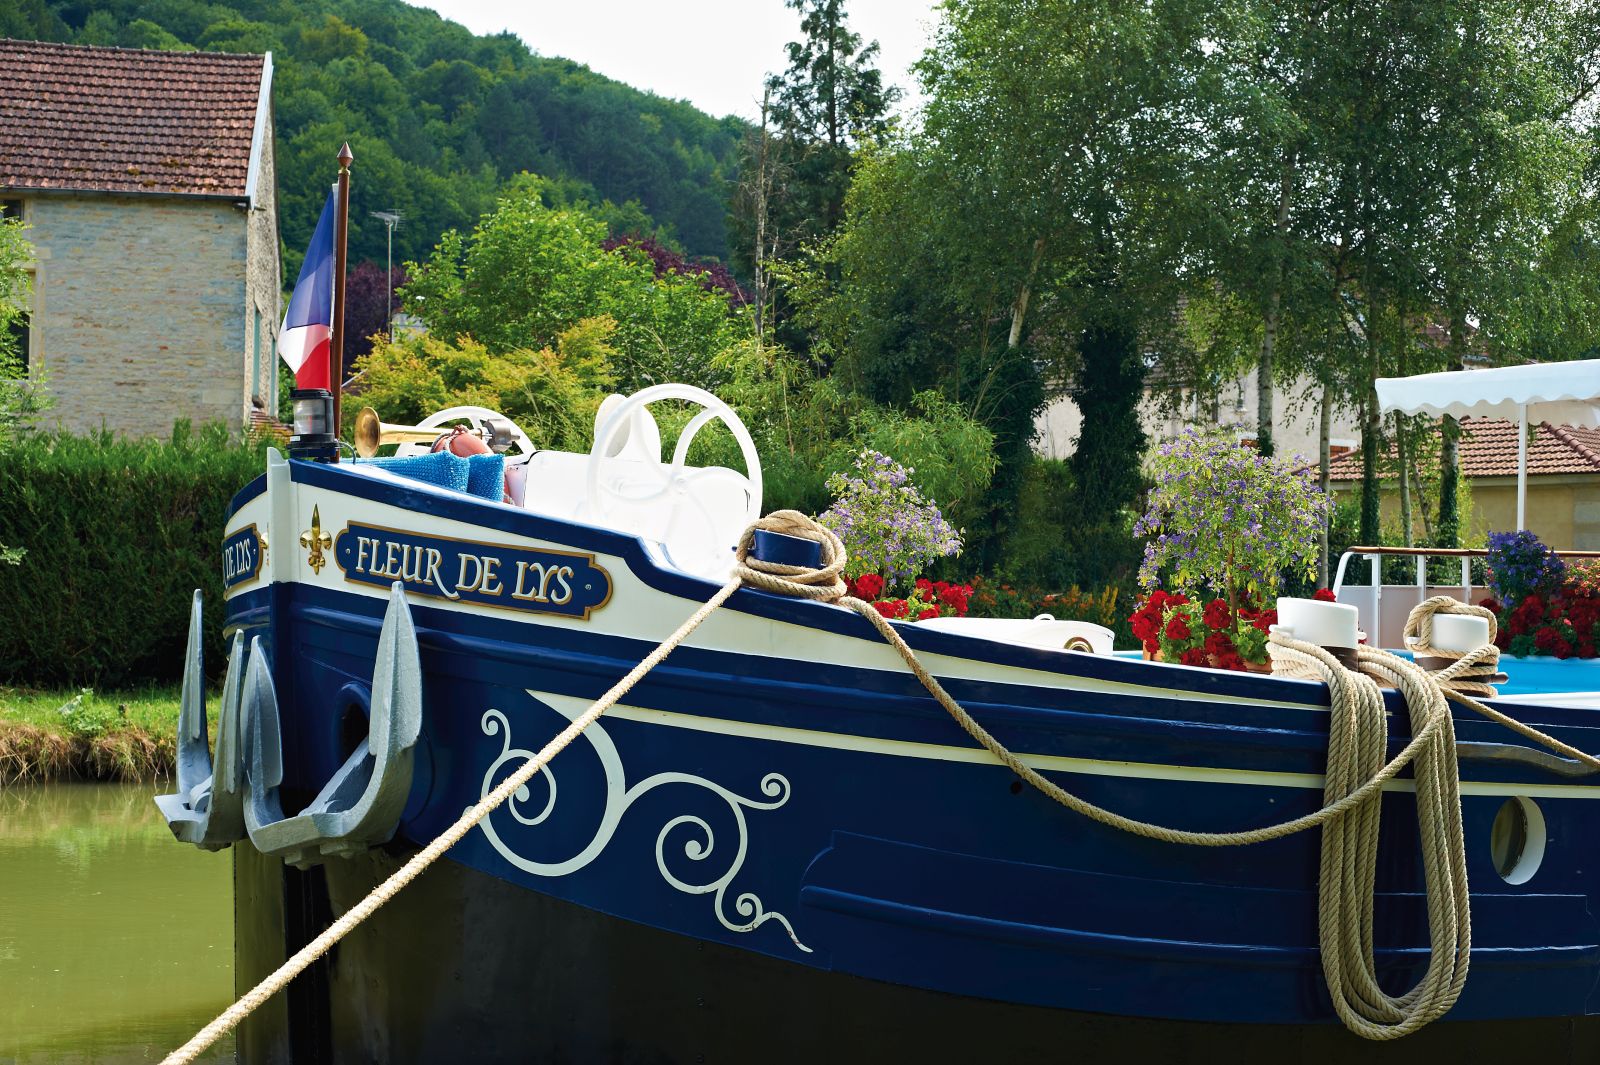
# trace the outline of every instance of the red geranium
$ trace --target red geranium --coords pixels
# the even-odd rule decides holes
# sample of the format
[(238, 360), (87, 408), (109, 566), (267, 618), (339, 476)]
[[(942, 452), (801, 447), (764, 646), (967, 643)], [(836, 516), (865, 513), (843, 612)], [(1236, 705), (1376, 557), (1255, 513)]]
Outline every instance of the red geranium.
[(1232, 613), (1226, 601), (1219, 599), (1215, 599), (1206, 605), (1203, 616), (1204, 624), (1211, 630), (1221, 630), (1231, 627), (1232, 621)]
[(1206, 637), (1205, 644), (1206, 653), (1220, 658), (1230, 654), (1236, 654), (1236, 647), (1228, 634), (1221, 632), (1213, 632)]
[(1236, 651), (1214, 656), (1217, 668), (1235, 671), (1246, 671), (1247, 667), (1243, 658)]
[(968, 604), (973, 590), (971, 586), (951, 584), (942, 581), (934, 583), (933, 588), (938, 603), (949, 610), (955, 616), (965, 616), (968, 611)]
[(884, 579), (877, 573), (866, 573), (855, 579), (852, 594), (859, 598), (869, 601), (875, 600), (884, 591)]
[(876, 601), (872, 604), (883, 617), (890, 619), (898, 619), (906, 617), (908, 610), (908, 602), (902, 599)]
[(1166, 622), (1165, 635), (1170, 639), (1176, 641), (1182, 641), (1190, 639), (1192, 634), (1185, 617), (1180, 614), (1176, 614)]
[(922, 609), (917, 615), (916, 620), (921, 621), (939, 617), (940, 613), (939, 608), (935, 606)]
[(1329, 589), (1324, 588), (1316, 590), (1313, 594), (1312, 598), (1317, 601), (1330, 602), (1336, 602), (1336, 595)]
[(1182, 653), (1180, 660), (1181, 664), (1196, 666), (1205, 666), (1210, 664), (1209, 657), (1203, 648), (1189, 648)]

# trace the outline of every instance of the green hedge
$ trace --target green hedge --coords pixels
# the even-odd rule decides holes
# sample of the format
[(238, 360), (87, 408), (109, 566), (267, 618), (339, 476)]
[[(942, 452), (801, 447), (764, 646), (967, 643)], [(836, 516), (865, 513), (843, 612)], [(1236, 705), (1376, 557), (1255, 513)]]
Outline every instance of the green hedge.
[(19, 565), (0, 565), (0, 682), (24, 685), (123, 685), (144, 681), (173, 681), (181, 675), (191, 592), (202, 588), (206, 605), (208, 673), (223, 669), (221, 640), (222, 598), (220, 551), (226, 508), (233, 495), (264, 469), (263, 448), (240, 443), (218, 425), (194, 433), (180, 421), (170, 441), (117, 439), (110, 434), (32, 436), (0, 453), (0, 543), (25, 549)]

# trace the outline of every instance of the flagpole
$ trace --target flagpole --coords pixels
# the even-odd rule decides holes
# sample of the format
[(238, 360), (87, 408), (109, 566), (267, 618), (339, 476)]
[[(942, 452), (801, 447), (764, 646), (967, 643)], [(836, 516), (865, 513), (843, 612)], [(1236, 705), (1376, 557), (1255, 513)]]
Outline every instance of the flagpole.
[(347, 236), (350, 177), (349, 167), (354, 158), (347, 141), (341, 148), (337, 157), (339, 165), (334, 248), (335, 261), (334, 294), (329, 354), (330, 368), (329, 381), (333, 399), (333, 432), (336, 437), (340, 434), (341, 400), (341, 383), (343, 375), (343, 354)]

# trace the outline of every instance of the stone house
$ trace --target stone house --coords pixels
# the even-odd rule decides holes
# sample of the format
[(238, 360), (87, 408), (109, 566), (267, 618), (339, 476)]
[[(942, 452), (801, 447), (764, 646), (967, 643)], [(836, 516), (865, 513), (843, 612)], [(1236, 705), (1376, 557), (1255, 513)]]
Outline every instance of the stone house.
[(23, 218), (34, 250), (31, 316), (21, 336), (29, 373), (42, 372), (56, 403), (45, 419), (77, 432), (105, 427), (137, 436), (169, 433), (175, 419), (224, 422), (236, 430), (247, 424), (253, 409), (276, 410), (276, 341), (281, 294), (271, 106), (272, 56), (120, 49), (0, 39), (0, 211)]
[[(1141, 424), (1151, 448), (1172, 441), (1188, 428), (1222, 428), (1244, 443), (1256, 439), (1258, 379), (1251, 371), (1225, 384), (1213, 394), (1204, 395), (1192, 389), (1172, 388), (1154, 380), (1148, 383), (1139, 410)], [(1300, 455), (1315, 462), (1319, 452), (1320, 428), (1320, 390), (1309, 381), (1298, 387), (1273, 386), (1273, 437), (1277, 455)], [(1073, 453), (1084, 419), (1072, 399), (1062, 396), (1053, 400), (1036, 420), (1035, 450), (1044, 457), (1065, 458)], [(1334, 410), (1330, 423), (1330, 454), (1336, 457), (1354, 449), (1359, 442), (1359, 425), (1349, 411)]]
[[(1543, 542), (1556, 549), (1600, 550), (1600, 430), (1546, 423), (1529, 428), (1526, 524)], [(1459, 456), (1461, 476), (1470, 487), (1471, 511), (1466, 517), (1465, 534), (1473, 542), (1480, 542), (1485, 533), (1511, 531), (1516, 529), (1517, 423), (1501, 419), (1470, 418), (1463, 420)], [(1362, 473), (1361, 455), (1356, 450), (1335, 460), (1330, 467), (1330, 485), (1336, 497), (1359, 493)], [(1379, 491), (1383, 524), (1399, 526), (1398, 486), (1392, 476), (1385, 479)], [(1414, 511), (1415, 535), (1425, 535), (1420, 505)], [(1392, 467), (1394, 454), (1392, 445), (1386, 458)]]

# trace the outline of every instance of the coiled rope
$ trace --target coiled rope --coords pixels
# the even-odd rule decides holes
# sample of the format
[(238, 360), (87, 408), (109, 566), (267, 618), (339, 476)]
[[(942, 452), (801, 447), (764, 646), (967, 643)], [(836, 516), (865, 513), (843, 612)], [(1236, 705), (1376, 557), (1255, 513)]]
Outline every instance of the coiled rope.
[[(1276, 825), (1214, 834), (1169, 828), (1120, 815), (1083, 799), (1042, 776), (1001, 744), (953, 699), (884, 617), (872, 605), (847, 595), (842, 575), (848, 555), (836, 534), (797, 511), (778, 511), (749, 527), (740, 539), (733, 577), (636, 666), (511, 775), (325, 930), (163, 1060), (165, 1065), (187, 1065), (369, 917), (502, 804), (629, 691), (743, 585), (809, 600), (840, 603), (864, 617), (894, 649), (929, 693), (973, 739), (1029, 784), (1059, 804), (1112, 828), (1167, 842), (1210, 847), (1246, 845), (1278, 839), (1315, 826), (1324, 828), (1319, 882), (1319, 931), (1324, 971), (1339, 1017), (1354, 1033), (1381, 1041), (1407, 1035), (1448, 1011), (1466, 981), (1470, 948), (1470, 919), (1452, 721), (1445, 698), (1453, 699), (1555, 750), (1600, 768), (1598, 760), (1444, 686), (1474, 680), (1466, 675), (1483, 664), (1476, 651), (1436, 679), (1421, 668), (1386, 652), (1358, 649), (1359, 673), (1347, 670), (1324, 649), (1273, 633), (1269, 648), (1276, 671), (1326, 682), (1332, 710), (1323, 808)], [(1430, 965), (1420, 982), (1403, 996), (1389, 996), (1377, 986), (1373, 953), (1373, 911), (1381, 789), (1407, 765), (1414, 765), (1431, 945)], [(811, 539), (821, 545), (822, 564), (814, 569), (766, 562), (750, 556), (756, 529)], [(1374, 677), (1400, 688), (1410, 710), (1412, 740), (1386, 763), (1387, 731), (1383, 700)]]

